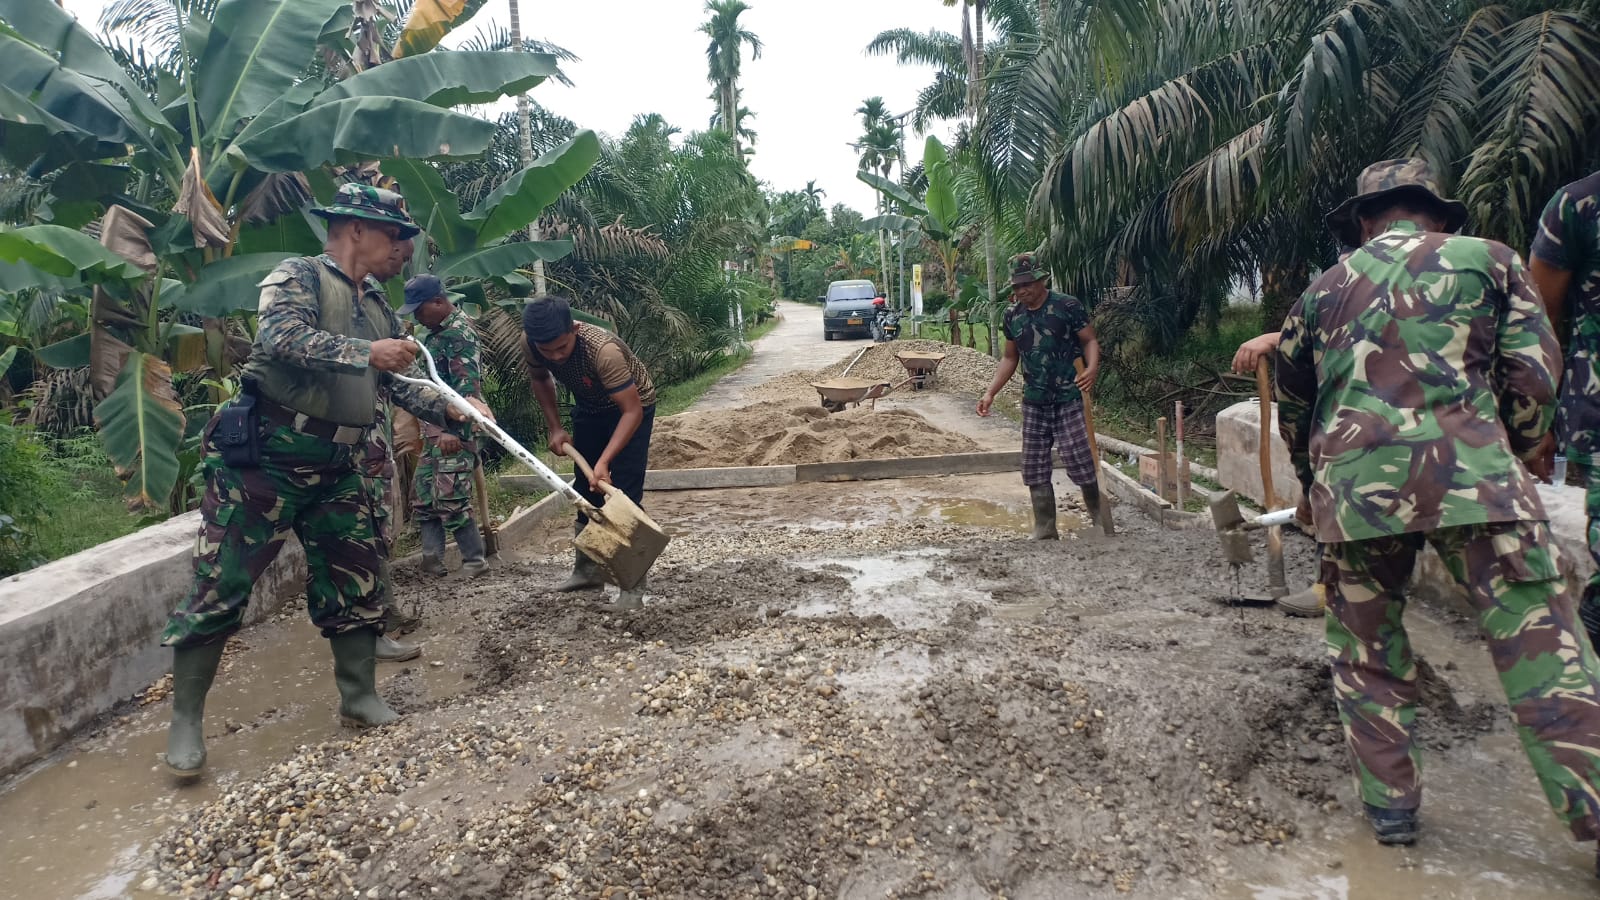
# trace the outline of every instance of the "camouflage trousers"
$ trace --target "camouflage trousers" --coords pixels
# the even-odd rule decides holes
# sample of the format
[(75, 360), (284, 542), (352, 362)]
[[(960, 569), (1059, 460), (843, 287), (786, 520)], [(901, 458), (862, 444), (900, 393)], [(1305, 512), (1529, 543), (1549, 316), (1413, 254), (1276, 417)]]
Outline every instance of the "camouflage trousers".
[(203, 518), (193, 554), (194, 583), (189, 595), (170, 617), (161, 639), (166, 646), (194, 646), (222, 640), (240, 628), (253, 586), (277, 555), (292, 530), (305, 550), (307, 565), (306, 599), (311, 620), (327, 636), (364, 627), (381, 626), (385, 612), (381, 599), (381, 573), (384, 557), (377, 543), (367, 480), (358, 469), (350, 448), (279, 427), (266, 429), (262, 439), (261, 460), (258, 468), (235, 469), (224, 464), (207, 436), (204, 473), (207, 486), (201, 509)]
[(1425, 538), (1435, 547), (1455, 580), (1467, 591), (1510, 705), (1516, 730), (1551, 807), (1579, 841), (1594, 839), (1600, 796), (1600, 661), (1581, 634), (1570, 594), (1561, 577), (1550, 532), (1543, 522), (1511, 522), (1440, 529), (1432, 532), (1324, 545), (1321, 580), (1327, 587), (1326, 627), (1336, 702), (1353, 760), (1361, 800), (1378, 808), (1413, 809), (1421, 802), (1420, 758), (1413, 731), (1418, 696), (1417, 669), (1402, 618), (1405, 605), (1404, 589)]
[(1589, 553), (1595, 565), (1595, 571), (1590, 575), (1584, 588), (1579, 607), (1581, 617), (1593, 644), (1600, 644), (1600, 466), (1582, 465), (1577, 467), (1583, 476), (1586, 486), (1587, 543)]
[(464, 527), (472, 515), (473, 474), (477, 464), (476, 451), (469, 446), (455, 454), (446, 453), (430, 442), (425, 448), (416, 468), (413, 508), (418, 520), (441, 520), (448, 532), (452, 534)]

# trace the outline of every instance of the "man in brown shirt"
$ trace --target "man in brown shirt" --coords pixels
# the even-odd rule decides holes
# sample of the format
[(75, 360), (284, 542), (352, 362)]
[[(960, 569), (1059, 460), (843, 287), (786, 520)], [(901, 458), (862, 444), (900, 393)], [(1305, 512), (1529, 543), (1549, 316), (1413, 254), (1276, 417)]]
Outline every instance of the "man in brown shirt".
[[(610, 484), (641, 505), (656, 401), (655, 387), (645, 367), (619, 337), (597, 326), (574, 320), (568, 300), (558, 297), (540, 297), (524, 307), (523, 326), (531, 368), (531, 385), (548, 425), (550, 451), (560, 454), (569, 442), (593, 467), (594, 481), (577, 480), (575, 486), (593, 505), (603, 504), (600, 483)], [(576, 550), (572, 575), (554, 589), (565, 592), (598, 588), (604, 584), (594, 562)], [(563, 427), (557, 400), (556, 384), (558, 380), (574, 397), (571, 434)], [(622, 593), (614, 607), (620, 610), (636, 609), (642, 605), (644, 585)], [(580, 510), (575, 530), (581, 532), (588, 520)]]

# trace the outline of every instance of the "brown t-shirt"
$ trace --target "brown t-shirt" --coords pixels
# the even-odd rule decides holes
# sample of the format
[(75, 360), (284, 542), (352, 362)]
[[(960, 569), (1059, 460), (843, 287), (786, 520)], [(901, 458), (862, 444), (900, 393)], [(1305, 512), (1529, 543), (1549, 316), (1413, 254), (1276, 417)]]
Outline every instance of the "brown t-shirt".
[(533, 375), (539, 377), (548, 372), (572, 392), (579, 405), (597, 409), (615, 408), (614, 395), (630, 386), (636, 386), (643, 405), (648, 407), (656, 403), (656, 392), (647, 370), (620, 338), (603, 329), (585, 322), (577, 322), (576, 327), (576, 341), (572, 354), (560, 364), (545, 360), (534, 347), (529, 346), (529, 360)]

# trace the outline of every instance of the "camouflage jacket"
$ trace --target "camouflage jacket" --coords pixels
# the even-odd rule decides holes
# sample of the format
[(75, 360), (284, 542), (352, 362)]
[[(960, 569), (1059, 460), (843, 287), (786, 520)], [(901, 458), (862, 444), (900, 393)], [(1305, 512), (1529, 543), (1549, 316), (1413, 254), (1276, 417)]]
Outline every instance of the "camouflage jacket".
[(1403, 220), (1318, 278), (1288, 313), (1278, 350), (1277, 389), (1280, 429), (1310, 500), (1319, 541), (1342, 542), (1488, 522), (1546, 519), (1534, 481), (1517, 456), (1533, 449), (1551, 425), (1558, 348), (1550, 324), (1517, 253), (1496, 242), (1423, 231)]
[[(473, 323), (460, 309), (456, 309), (442, 322), (437, 330), (428, 329), (421, 341), (432, 355), (441, 379), (463, 397), (482, 397), (482, 376), (478, 337)], [(423, 427), (424, 435), (431, 439), (437, 438), (445, 429), (425, 423)], [(465, 425), (455, 425), (451, 430), (470, 438), (470, 431)]]
[(1076, 374), (1074, 363), (1083, 353), (1078, 333), (1090, 324), (1085, 307), (1074, 297), (1051, 291), (1037, 310), (1031, 310), (1021, 303), (1013, 303), (1005, 314), (1003, 329), (1006, 337), (1016, 344), (1024, 380), (1023, 400), (1027, 403), (1045, 405), (1078, 403), (1082, 395), (1075, 382)]
[[(263, 288), (252, 355), (262, 354), (304, 369), (351, 372), (367, 369), (372, 342), (336, 334), (318, 328), (318, 303), (319, 278), (313, 258), (298, 257), (284, 260), (275, 271), (289, 275)], [(446, 400), (433, 389), (400, 382), (386, 372), (379, 375), (379, 392), (386, 390), (396, 404), (427, 421), (443, 424), (448, 422)], [(369, 276), (362, 287), (367, 294), (376, 294), (385, 320), (376, 324), (379, 332), (398, 339), (405, 336), (398, 319), (391, 310), (381, 284)], [(330, 256), (324, 255), (318, 259), (344, 274)]]
[[(1574, 461), (1591, 465), (1600, 463), (1600, 171), (1559, 190), (1544, 211), (1531, 253), (1542, 262), (1573, 275), (1565, 306), (1571, 326), (1567, 334), (1565, 364), (1557, 417), (1557, 432), (1567, 455)], [(1545, 298), (1547, 302), (1564, 298)]]

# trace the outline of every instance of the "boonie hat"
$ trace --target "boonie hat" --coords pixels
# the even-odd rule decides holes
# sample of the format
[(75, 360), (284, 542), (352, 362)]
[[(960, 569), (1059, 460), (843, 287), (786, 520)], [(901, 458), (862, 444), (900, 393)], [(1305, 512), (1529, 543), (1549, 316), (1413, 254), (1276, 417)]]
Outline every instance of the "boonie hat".
[(1031, 283), (1049, 277), (1049, 272), (1038, 261), (1033, 253), (1021, 253), (1012, 257), (1010, 261), (1010, 283), (1015, 286)]
[(388, 223), (400, 226), (400, 239), (411, 238), (422, 231), (407, 212), (404, 198), (397, 192), (356, 182), (342, 184), (338, 189), (332, 203), (325, 207), (313, 208), (312, 213), (326, 219), (348, 217)]
[(405, 303), (397, 312), (401, 315), (411, 315), (424, 303), (445, 293), (443, 285), (439, 278), (431, 274), (424, 273), (414, 276), (407, 281), (404, 288)]
[(1379, 199), (1407, 193), (1423, 195), (1439, 208), (1445, 219), (1445, 230), (1456, 233), (1467, 222), (1468, 212), (1465, 204), (1443, 195), (1439, 180), (1426, 160), (1419, 158), (1399, 158), (1377, 162), (1364, 169), (1357, 179), (1354, 196), (1326, 215), (1326, 223), (1343, 245), (1354, 247), (1361, 245), (1358, 212), (1361, 207)]

